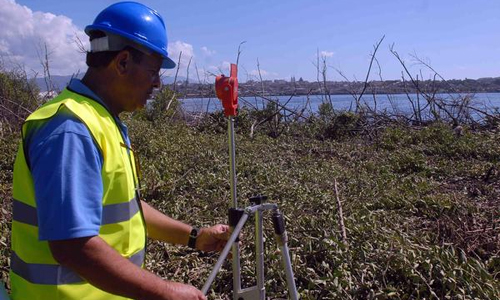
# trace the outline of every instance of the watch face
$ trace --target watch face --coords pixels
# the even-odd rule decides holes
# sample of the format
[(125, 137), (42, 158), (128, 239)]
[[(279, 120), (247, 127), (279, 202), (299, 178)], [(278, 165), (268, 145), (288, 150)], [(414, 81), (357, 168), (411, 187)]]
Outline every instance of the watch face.
[(199, 229), (195, 227), (193, 227), (191, 231), (190, 236), (195, 238), (197, 237), (199, 233)]
[(195, 227), (193, 227), (190, 234), (188, 242), (188, 246), (192, 248), (195, 248), (196, 240), (199, 233), (199, 229)]

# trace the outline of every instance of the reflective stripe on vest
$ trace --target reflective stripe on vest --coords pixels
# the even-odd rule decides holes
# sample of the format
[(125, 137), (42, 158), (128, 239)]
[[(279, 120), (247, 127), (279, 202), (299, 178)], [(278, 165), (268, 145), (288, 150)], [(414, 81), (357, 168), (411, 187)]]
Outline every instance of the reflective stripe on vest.
[[(11, 267), (12, 271), (21, 276), (28, 281), (35, 284), (50, 285), (54, 285), (78, 283), (86, 281), (79, 276), (79, 275), (68, 268), (60, 265), (27, 263), (20, 259), (14, 251), (11, 256)], [(145, 249), (142, 250), (130, 257), (128, 260), (140, 267), (141, 266), (145, 256)]]
[[(135, 214), (139, 212), (139, 208), (138, 203), (136, 198), (134, 198), (128, 202), (124, 203), (113, 204), (107, 205), (102, 207), (102, 212), (101, 225), (117, 223), (130, 220)], [(16, 221), (34, 226), (38, 226), (38, 222), (37, 211), (35, 207), (33, 207), (15, 199), (13, 199), (13, 220)]]

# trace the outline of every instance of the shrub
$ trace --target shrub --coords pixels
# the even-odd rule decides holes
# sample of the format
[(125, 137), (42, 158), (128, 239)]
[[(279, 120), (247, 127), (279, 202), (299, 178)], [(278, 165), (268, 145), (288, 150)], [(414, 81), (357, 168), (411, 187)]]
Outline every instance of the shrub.
[(8, 71), (0, 69), (0, 136), (6, 133), (18, 131), (25, 118), (38, 107), (40, 99), (39, 98), (39, 90), (33, 81), (28, 80), (25, 73), (20, 70), (12, 70)]

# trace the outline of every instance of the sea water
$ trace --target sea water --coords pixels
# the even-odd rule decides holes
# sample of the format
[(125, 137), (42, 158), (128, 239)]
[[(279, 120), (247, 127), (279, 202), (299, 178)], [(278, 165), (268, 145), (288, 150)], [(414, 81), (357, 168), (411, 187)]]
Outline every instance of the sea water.
[[(322, 95), (312, 95), (308, 96), (277, 96), (255, 97), (239, 97), (239, 106), (254, 109), (263, 109), (271, 102), (276, 102), (290, 111), (299, 112), (303, 110), (309, 113), (317, 113), (321, 104), (326, 103), (330, 103), (335, 110), (354, 111), (356, 107), (356, 101), (354, 96), (350, 95), (332, 95), (329, 97)], [(410, 114), (419, 108), (425, 113), (429, 108), (428, 103), (422, 95), (410, 94), (379, 94), (375, 95), (367, 94), (360, 99), (359, 104), (367, 110), (375, 111), (379, 113)], [(469, 106), (481, 111), (489, 113), (498, 113), (500, 106), (500, 93), (482, 93), (468, 94), (465, 93), (461, 94), (436, 94), (434, 98), (444, 102), (448, 110), (457, 110), (459, 107), (452, 104), (460, 104), (464, 98), (470, 99)], [(185, 111), (196, 113), (211, 112), (222, 110), (222, 106), (219, 100), (215, 98), (181, 98), (180, 100)], [(470, 110), (471, 115), (475, 115), (479, 112), (475, 110)]]

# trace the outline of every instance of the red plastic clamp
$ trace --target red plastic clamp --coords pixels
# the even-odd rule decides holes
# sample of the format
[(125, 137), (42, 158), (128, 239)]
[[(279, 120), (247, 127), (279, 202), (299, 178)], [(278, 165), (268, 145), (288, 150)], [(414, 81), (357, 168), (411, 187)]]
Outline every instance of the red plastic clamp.
[(217, 96), (222, 102), (223, 107), (225, 116), (236, 116), (237, 112), (238, 102), (238, 91), (237, 68), (237, 64), (231, 64), (230, 77), (222, 75), (216, 77), (215, 86)]

